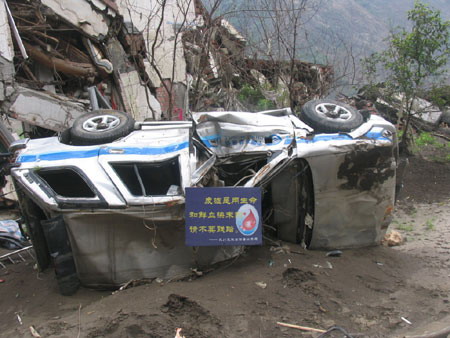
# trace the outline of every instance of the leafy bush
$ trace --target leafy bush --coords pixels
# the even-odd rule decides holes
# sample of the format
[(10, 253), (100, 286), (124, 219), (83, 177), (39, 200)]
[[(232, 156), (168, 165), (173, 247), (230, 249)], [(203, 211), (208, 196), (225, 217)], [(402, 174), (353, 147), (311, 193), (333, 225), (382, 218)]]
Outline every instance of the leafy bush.
[(446, 85), (439, 87), (435, 87), (427, 91), (424, 96), (429, 101), (441, 108), (448, 106), (450, 106), (450, 85)]
[(240, 90), (238, 95), (238, 99), (245, 105), (250, 106), (250, 108), (254, 108), (258, 110), (267, 110), (276, 108), (275, 103), (265, 97), (259, 88), (255, 88), (248, 84), (245, 84)]
[(427, 132), (423, 132), (419, 134), (419, 135), (415, 140), (415, 142), (418, 147), (422, 147), (428, 145), (438, 145), (439, 143), (435, 138), (434, 136)]

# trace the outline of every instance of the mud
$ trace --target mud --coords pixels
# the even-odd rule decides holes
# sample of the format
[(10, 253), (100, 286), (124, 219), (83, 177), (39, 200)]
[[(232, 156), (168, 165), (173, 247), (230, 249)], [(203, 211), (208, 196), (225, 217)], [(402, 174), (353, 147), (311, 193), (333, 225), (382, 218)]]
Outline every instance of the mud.
[[(399, 337), (438, 330), (449, 325), (450, 321), (450, 198), (450, 178), (445, 168), (432, 162), (417, 163), (428, 166), (428, 170), (415, 169), (414, 159), (404, 182), (409, 185), (397, 206), (390, 229), (397, 229), (407, 240), (403, 245), (392, 248), (381, 246), (343, 251), (341, 257), (327, 257), (326, 252), (305, 250), (296, 245), (289, 245), (291, 250), (270, 250), (274, 242), (266, 241), (266, 246), (250, 248), (238, 259), (209, 272), (205, 271), (202, 277), (178, 282), (156, 281), (114, 293), (81, 288), (74, 296), (66, 297), (59, 295), (53, 271), (37, 274), (32, 261), (0, 269), (0, 276), (5, 282), (0, 284), (0, 330), (2, 337), (31, 337), (29, 328), (32, 324), (43, 337), (173, 337), (178, 326), (183, 329), (182, 334), (187, 337), (317, 337), (318, 335), (278, 326), (277, 321), (324, 329), (336, 324), (361, 337)], [(427, 173), (436, 173), (431, 180), (441, 185), (429, 193), (423, 190), (431, 176)], [(433, 197), (433, 203), (416, 202), (426, 194)], [(17, 319), (17, 314), (21, 316), (22, 326)], [(407, 325), (402, 316), (412, 323)]]
[(362, 191), (367, 191), (372, 189), (377, 185), (381, 184), (391, 177), (395, 176), (395, 171), (392, 166), (392, 147), (380, 147), (370, 150), (364, 149), (367, 147), (360, 147), (346, 155), (343, 163), (340, 165), (338, 173), (338, 178), (347, 180), (347, 182), (341, 185), (341, 188), (346, 189), (356, 189)]
[(313, 273), (309, 271), (303, 271), (299, 269), (295, 268), (288, 268), (282, 274), (285, 285), (289, 287), (295, 287), (300, 286), (304, 283), (310, 281), (315, 281), (316, 279), (314, 273)]

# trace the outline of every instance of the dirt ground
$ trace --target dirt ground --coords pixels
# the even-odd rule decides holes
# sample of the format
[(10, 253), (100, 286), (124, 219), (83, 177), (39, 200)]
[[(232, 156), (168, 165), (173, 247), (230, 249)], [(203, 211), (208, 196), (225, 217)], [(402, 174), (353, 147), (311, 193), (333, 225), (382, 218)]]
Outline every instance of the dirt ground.
[(381, 246), (344, 251), (340, 257), (327, 257), (324, 251), (307, 251), (295, 245), (278, 248), (268, 245), (249, 248), (244, 256), (198, 278), (168, 283), (155, 282), (117, 292), (82, 289), (72, 297), (61, 296), (58, 292), (53, 272), (37, 273), (32, 261), (0, 269), (0, 300), (0, 331), (2, 337), (32, 337), (30, 325), (43, 337), (174, 337), (176, 328), (180, 327), (185, 337), (316, 337), (320, 335), (277, 325), (282, 322), (323, 329), (337, 324), (356, 337), (400, 337), (434, 331), (450, 326), (450, 164), (435, 163), (417, 157), (411, 159), (404, 180), (405, 187), (401, 194), (391, 229), (396, 229), (407, 239), (403, 245), (394, 247)]

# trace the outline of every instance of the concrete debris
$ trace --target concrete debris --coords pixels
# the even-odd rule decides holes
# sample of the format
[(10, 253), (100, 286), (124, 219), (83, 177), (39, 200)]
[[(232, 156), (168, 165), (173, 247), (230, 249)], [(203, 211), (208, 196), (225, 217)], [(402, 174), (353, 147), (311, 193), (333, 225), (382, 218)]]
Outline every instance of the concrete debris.
[[(71, 121), (80, 114), (96, 109), (96, 102), (89, 103), (88, 88), (95, 87), (100, 94), (100, 101), (115, 110), (125, 111), (138, 120), (185, 120), (190, 111), (229, 110), (250, 111), (260, 107), (248, 100), (244, 91), (250, 87), (260, 95), (260, 101), (274, 108), (290, 105), (294, 107), (323, 93), (327, 88), (332, 76), (332, 70), (328, 67), (296, 61), (294, 72), (285, 63), (249, 58), (245, 55), (246, 40), (225, 18), (212, 18), (200, 0), (182, 2), (173, 0), (164, 1), (164, 6), (158, 1), (136, 0), (131, 4), (124, 0), (79, 0), (75, 10), (70, 0), (5, 0), (4, 6), (0, 6), (0, 24), (6, 28), (0, 38), (0, 112), (24, 122), (24, 128), (17, 133), (30, 133), (31, 126), (44, 128), (46, 136), (71, 126)], [(294, 85), (286, 96), (286, 78)], [(35, 137), (42, 136), (40, 130), (25, 136)]]
[(263, 282), (255, 282), (256, 285), (261, 288), (264, 289), (267, 287), (267, 283)]
[(427, 101), (418, 97), (413, 103), (413, 107), (414, 113), (417, 117), (419, 119), (434, 126), (439, 125), (443, 113), (438, 107)]
[(142, 86), (140, 80), (138, 72), (134, 70), (128, 73), (120, 74), (120, 85), (124, 102), (126, 109), (135, 119), (142, 120), (149, 118), (157, 120), (161, 120), (161, 108), (160, 104), (154, 96), (150, 92), (149, 88)]
[[(393, 94), (389, 94), (385, 88), (379, 88), (373, 89), (363, 88), (358, 94), (358, 95), (352, 98), (347, 98), (347, 103), (352, 103), (359, 109), (374, 110), (392, 123), (397, 124), (401, 124), (402, 122), (404, 106), (404, 97), (401, 93)], [(445, 113), (438, 107), (432, 103), (422, 98), (419, 97), (413, 100), (411, 108), (412, 120), (416, 128), (427, 130), (433, 130), (439, 127), (440, 123), (445, 122)], [(384, 98), (389, 97), (389, 103)]]
[(109, 21), (107, 15), (106, 17), (97, 11), (92, 10), (90, 2), (86, 1), (78, 1), (75, 8), (72, 0), (41, 0), (41, 4), (52, 10), (57, 15), (75, 27), (79, 28), (83, 32), (96, 39), (101, 40), (108, 34), (108, 29)]
[[(11, 35), (9, 31), (7, 30), (3, 30), (4, 34), (0, 35), (0, 56), (10, 62), (14, 61), (13, 60), (14, 54), (13, 43)], [(3, 27), (7, 27), (8, 23), (8, 15), (6, 7), (6, 3), (4, 7), (0, 5), (0, 26)]]
[(9, 109), (10, 115), (19, 120), (37, 126), (59, 132), (64, 130), (70, 126), (72, 121), (86, 112), (85, 106), (78, 101), (73, 101), (65, 96), (38, 91), (18, 86), (16, 93), (16, 98), (12, 101), (13, 103)]
[(403, 244), (404, 240), (403, 236), (397, 231), (393, 230), (385, 235), (383, 240), (382, 243), (390, 247), (393, 246), (397, 246)]

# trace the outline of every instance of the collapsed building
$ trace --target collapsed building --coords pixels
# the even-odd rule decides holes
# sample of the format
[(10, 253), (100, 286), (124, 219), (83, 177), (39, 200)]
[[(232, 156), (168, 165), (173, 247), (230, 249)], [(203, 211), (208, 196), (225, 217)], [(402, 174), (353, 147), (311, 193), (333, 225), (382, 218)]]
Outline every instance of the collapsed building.
[[(249, 109), (239, 102), (238, 92), (246, 84), (264, 87), (263, 94), (278, 106), (301, 103), (324, 94), (333, 75), (329, 67), (295, 61), (295, 71), (283, 61), (262, 60), (245, 56), (247, 41), (224, 18), (212, 18), (199, 0), (174, 1), (120, 0), (79, 0), (75, 6), (71, 0), (7, 0), (0, 7), (0, 22), (4, 32), (0, 37), (0, 110), (3, 115), (23, 122), (23, 132), (28, 136), (37, 137), (63, 131), (80, 115), (99, 108), (109, 108), (127, 112), (137, 120), (185, 120), (191, 111), (216, 109), (239, 110)], [(293, 88), (290, 102), (276, 94), (286, 89), (281, 80), (293, 75)]]

